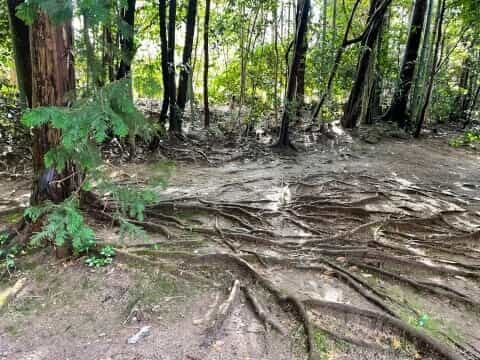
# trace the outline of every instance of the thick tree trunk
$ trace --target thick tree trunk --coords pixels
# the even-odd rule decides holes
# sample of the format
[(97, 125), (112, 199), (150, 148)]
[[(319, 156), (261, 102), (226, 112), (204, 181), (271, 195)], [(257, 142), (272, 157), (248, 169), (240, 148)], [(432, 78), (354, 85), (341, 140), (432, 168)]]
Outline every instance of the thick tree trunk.
[(391, 120), (397, 122), (401, 128), (408, 128), (410, 124), (410, 117), (407, 111), (407, 104), (414, 74), (422, 36), (422, 32), (427, 8), (427, 0), (416, 0), (415, 3), (407, 43), (399, 77), (399, 82), (396, 89), (391, 106), (384, 116), (384, 120)]
[(32, 77), (31, 60), (29, 40), (29, 27), (15, 15), (17, 6), (24, 2), (23, 0), (7, 0), (8, 10), (14, 55), (17, 81), (22, 106), (27, 107), (32, 106)]
[(286, 96), (279, 138), (277, 146), (282, 147), (291, 146), (289, 135), (289, 124), (292, 113), (292, 104), (295, 100), (296, 80), (296, 76), (301, 59), (302, 54), (301, 50), (304, 45), (303, 43), (306, 37), (310, 7), (310, 0), (304, 0), (304, 3), (300, 13), (300, 20), (297, 27), (294, 45), (293, 57), (291, 62), (288, 80)]
[(195, 31), (195, 23), (197, 11), (197, 0), (189, 0), (188, 5), (186, 30), (185, 43), (183, 51), (182, 67), (181, 69), (179, 81), (178, 96), (177, 102), (180, 110), (182, 113), (185, 109), (187, 99), (189, 80), (192, 75), (191, 57), (192, 57), (193, 44)]
[(369, 91), (367, 78), (372, 59), (372, 52), (379, 38), (387, 8), (380, 0), (372, 0), (371, 7), (369, 13), (368, 23), (371, 23), (371, 26), (367, 33), (365, 38), (362, 42), (362, 50), (357, 67), (356, 76), (347, 102), (344, 109), (344, 114), (341, 121), (343, 127), (348, 128), (353, 128), (357, 126), (358, 120), (362, 112), (362, 101), (365, 91)]
[(204, 76), (203, 81), (204, 91), (204, 125), (207, 129), (210, 125), (209, 95), (208, 90), (208, 81), (209, 59), (209, 31), (210, 9), (210, 0), (206, 0), (205, 20), (204, 29), (204, 57), (205, 55), (204, 64)]
[[(32, 66), (32, 80), (33, 90), (32, 107), (49, 106), (68, 106), (68, 99), (72, 97), (75, 87), (74, 63), (72, 53), (73, 37), (71, 23), (67, 22), (62, 25), (53, 26), (45, 13), (39, 13), (31, 28), (30, 39)], [(58, 202), (64, 200), (78, 187), (80, 175), (75, 175), (75, 170), (69, 166), (62, 174), (57, 174), (54, 169), (46, 169), (44, 163), (44, 155), (58, 144), (60, 140), (60, 132), (46, 125), (33, 131), (32, 155), (35, 180), (31, 200), (32, 205), (47, 200)]]
[(121, 59), (119, 67), (117, 73), (117, 80), (122, 79), (130, 75), (131, 69), (131, 64), (134, 57), (135, 50), (134, 43), (135, 10), (136, 4), (136, 0), (128, 0), (127, 7), (122, 9), (122, 19), (130, 28), (128, 33), (124, 33), (120, 35)]

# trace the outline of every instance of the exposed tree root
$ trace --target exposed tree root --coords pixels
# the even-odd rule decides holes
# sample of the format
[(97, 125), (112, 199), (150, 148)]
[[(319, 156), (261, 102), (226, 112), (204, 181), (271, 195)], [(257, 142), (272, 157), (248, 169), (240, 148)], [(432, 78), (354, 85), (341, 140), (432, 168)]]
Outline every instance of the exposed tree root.
[(418, 290), (423, 291), (427, 291), (442, 298), (447, 297), (452, 300), (461, 302), (475, 307), (480, 309), (480, 303), (460, 292), (445, 285), (438, 284), (430, 282), (420, 281), (413, 280), (401, 275), (396, 274), (383, 269), (358, 262), (352, 262), (352, 264), (370, 271), (376, 272), (382, 275), (396, 280), (407, 284)]
[(26, 284), (26, 278), (20, 278), (12, 287), (8, 288), (2, 292), (0, 292), (0, 311), (6, 306), (7, 306), (9, 301), (16, 297), (19, 292), (23, 289)]
[(219, 306), (218, 310), (215, 315), (205, 332), (206, 336), (203, 346), (209, 346), (215, 342), (218, 337), (218, 333), (221, 329), (226, 320), (231, 313), (232, 312), (235, 300), (238, 298), (240, 290), (240, 282), (237, 280), (235, 280), (229, 295), (227, 299)]
[(358, 308), (347, 304), (330, 302), (316, 299), (309, 299), (304, 302), (310, 306), (320, 309), (329, 309), (337, 312), (350, 314), (368, 318), (375, 321), (377, 326), (379, 322), (389, 326), (405, 336), (411, 341), (419, 346), (419, 347), (430, 351), (438, 354), (441, 358), (449, 360), (462, 360), (462, 357), (458, 354), (452, 351), (450, 348), (424, 333), (407, 324), (401, 320), (388, 315)]
[(281, 334), (281, 335), (286, 336), (288, 331), (276, 320), (268, 313), (256, 298), (253, 293), (248, 287), (242, 286), (242, 289), (244, 292), (248, 301), (249, 301), (252, 306), (254, 311), (259, 318), (267, 327), (270, 326)]
[[(333, 275), (340, 279), (357, 292), (368, 301), (377, 307), (381, 309), (392, 316), (398, 317), (393, 310), (390, 309), (380, 298), (377, 294), (380, 294), (369, 286), (366, 288), (375, 293), (373, 295), (367, 292), (364, 288), (366, 284), (355, 279), (346, 272), (334, 270)], [(329, 270), (325, 267), (321, 266), (297, 266), (298, 269), (307, 270), (318, 270), (322, 271)]]
[(316, 328), (330, 337), (337, 340), (346, 342), (355, 346), (361, 347), (365, 348), (370, 349), (378, 353), (386, 352), (387, 350), (376, 344), (361, 340), (362, 339), (345, 336), (322, 327), (315, 325)]

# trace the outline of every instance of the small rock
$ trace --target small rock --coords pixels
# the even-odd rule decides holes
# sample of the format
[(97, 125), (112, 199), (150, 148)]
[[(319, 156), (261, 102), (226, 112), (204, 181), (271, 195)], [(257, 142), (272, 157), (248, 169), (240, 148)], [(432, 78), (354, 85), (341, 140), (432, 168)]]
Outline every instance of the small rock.
[(151, 331), (151, 326), (144, 326), (134, 335), (128, 339), (127, 343), (130, 344), (134, 344), (138, 343), (138, 341), (150, 335)]

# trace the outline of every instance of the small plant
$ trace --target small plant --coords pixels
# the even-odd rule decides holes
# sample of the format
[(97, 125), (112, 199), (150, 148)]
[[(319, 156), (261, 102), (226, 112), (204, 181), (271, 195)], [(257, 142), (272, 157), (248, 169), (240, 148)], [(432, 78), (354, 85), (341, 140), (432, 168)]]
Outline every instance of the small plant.
[(314, 338), (318, 353), (319, 353), (321, 359), (323, 359), (327, 358), (328, 352), (328, 339), (325, 333), (319, 330), (316, 330), (314, 334)]
[(8, 254), (7, 255), (5, 261), (5, 266), (7, 270), (12, 270), (16, 267), (15, 256), (14, 254), (10, 253)]
[(480, 142), (480, 130), (467, 130), (463, 135), (463, 136), (449, 140), (449, 145), (453, 147), (470, 146), (474, 147), (474, 144)]
[(99, 254), (99, 256), (95, 255), (89, 256), (85, 261), (86, 265), (90, 267), (103, 267), (108, 265), (112, 263), (113, 262), (113, 258), (116, 254), (115, 249), (111, 246), (106, 246), (104, 247), (103, 247)]
[(0, 265), (8, 272), (16, 268), (16, 256), (19, 251), (17, 245), (9, 248), (5, 246), (8, 240), (8, 236), (5, 232), (0, 235), (0, 261), (3, 260), (3, 264)]
[(430, 319), (428, 315), (427, 314), (423, 314), (417, 318), (415, 322), (416, 327), (419, 327), (424, 328), (428, 323)]
[(33, 222), (35, 222), (44, 215), (46, 216), (46, 222), (39, 232), (33, 235), (31, 239), (31, 245), (38, 246), (43, 242), (47, 240), (52, 240), (56, 246), (64, 246), (65, 242), (70, 240), (74, 254), (79, 254), (87, 251), (92, 247), (95, 242), (95, 232), (84, 222), (84, 218), (79, 209), (79, 204), (77, 198), (71, 198), (59, 204), (48, 202), (39, 207), (30, 207), (26, 209), (25, 216)]

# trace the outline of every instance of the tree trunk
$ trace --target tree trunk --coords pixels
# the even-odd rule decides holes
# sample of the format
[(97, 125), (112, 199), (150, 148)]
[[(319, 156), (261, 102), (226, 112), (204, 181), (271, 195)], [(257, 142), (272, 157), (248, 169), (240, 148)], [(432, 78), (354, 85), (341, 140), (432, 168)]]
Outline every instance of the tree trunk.
[(111, 28), (109, 27), (112, 26), (108, 23), (104, 25), (103, 32), (103, 48), (102, 67), (104, 72), (103, 83), (112, 82), (115, 80), (114, 67), (114, 59), (113, 52), (114, 46)]
[(176, 84), (175, 80), (176, 76), (175, 71), (175, 50), (176, 16), (176, 0), (170, 0), (169, 3), (168, 37), (168, 47), (167, 51), (168, 67), (168, 87), (167, 87), (169, 102), (169, 131), (180, 136), (182, 131), (181, 127), (181, 123), (178, 118), (176, 98), (175, 89), (176, 91)]
[[(348, 38), (353, 21), (354, 16), (361, 0), (357, 0), (354, 4), (348, 21), (346, 27), (342, 43), (340, 47), (337, 50), (327, 82), (326, 88), (322, 94), (320, 99), (313, 112), (312, 122), (317, 118), (328, 96), (329, 96), (338, 67), (340, 64), (343, 54), (345, 50), (348, 46), (361, 41), (362, 37), (357, 38), (350, 40)], [(365, 31), (368, 30), (368, 24), (367, 27)]]
[(362, 112), (362, 100), (365, 91), (369, 91), (368, 87), (368, 83), (366, 80), (369, 73), (370, 64), (372, 59), (372, 52), (379, 37), (386, 12), (388, 7), (384, 6), (380, 0), (373, 0), (370, 8), (368, 22), (371, 26), (367, 33), (365, 38), (362, 42), (362, 49), (357, 68), (355, 80), (347, 102), (344, 109), (344, 114), (341, 121), (343, 127), (348, 128), (353, 128), (357, 126), (358, 120)]
[(122, 19), (129, 27), (128, 33), (122, 33), (120, 36), (121, 58), (120, 64), (117, 73), (117, 80), (122, 79), (130, 75), (131, 69), (131, 64), (134, 57), (135, 50), (134, 43), (134, 28), (135, 12), (136, 0), (128, 0), (127, 7), (122, 9)]
[(86, 52), (87, 70), (87, 90), (96, 87), (100, 87), (103, 85), (102, 82), (100, 69), (97, 66), (97, 59), (95, 55), (95, 50), (90, 38), (89, 32), (90, 28), (89, 20), (87, 15), (83, 15), (84, 28), (82, 32)]
[[(72, 55), (73, 34), (70, 22), (55, 26), (49, 20), (46, 14), (39, 12), (31, 28), (30, 39), (32, 66), (32, 82), (33, 88), (32, 107), (49, 106), (68, 106), (68, 100), (75, 88), (75, 82), (74, 63)], [(32, 150), (33, 166), (35, 179), (32, 192), (31, 203), (34, 205), (46, 200), (57, 202), (63, 201), (78, 187), (80, 175), (76, 176), (73, 167), (69, 167), (59, 175), (54, 169), (46, 169), (44, 163), (44, 157), (47, 152), (59, 144), (61, 132), (46, 125), (42, 127), (34, 129)], [(60, 179), (68, 179), (60, 182), (51, 183)]]
[(159, 0), (159, 28), (161, 48), (161, 63), (163, 86), (163, 99), (161, 111), (160, 116), (160, 123), (163, 128), (166, 123), (168, 115), (169, 99), (169, 77), (168, 54), (167, 24), (166, 0)]
[(27, 107), (32, 106), (32, 77), (31, 60), (29, 40), (29, 29), (27, 25), (16, 16), (16, 7), (21, 4), (24, 0), (7, 0), (8, 11), (15, 63), (17, 81), (22, 107)]
[(274, 28), (273, 30), (274, 34), (274, 41), (273, 39), (274, 45), (275, 59), (274, 72), (274, 103), (275, 121), (274, 126), (278, 125), (279, 104), (278, 91), (279, 57), (279, 50), (278, 45), (279, 41), (278, 26), (278, 7), (279, 6), (275, 5), (273, 11), (273, 16), (274, 20), (273, 24)]
[(305, 39), (307, 31), (310, 8), (310, 0), (304, 0), (304, 3), (300, 13), (300, 20), (297, 27), (294, 45), (293, 57), (291, 62), (288, 80), (286, 96), (282, 118), (282, 123), (278, 142), (276, 146), (283, 147), (292, 146), (289, 137), (289, 124), (292, 113), (292, 104), (295, 100), (296, 80), (295, 74), (297, 74), (298, 68), (301, 61), (303, 43)]
[(408, 128), (410, 124), (410, 117), (407, 111), (407, 104), (414, 74), (422, 36), (422, 32), (427, 8), (427, 0), (415, 0), (415, 3), (407, 43), (399, 77), (399, 83), (396, 89), (391, 106), (383, 118), (386, 120), (396, 121), (401, 128)]
[(183, 53), (182, 66), (180, 74), (177, 103), (180, 111), (183, 112), (187, 101), (187, 97), (189, 82), (189, 80), (192, 75), (191, 57), (192, 57), (193, 44), (195, 31), (195, 24), (197, 9), (197, 0), (189, 0), (188, 4), (187, 19), (185, 42)]
[(427, 0), (428, 2), (425, 24), (423, 32), (423, 37), (422, 46), (418, 60), (418, 66), (416, 66), (416, 71), (414, 79), (414, 85), (410, 103), (410, 113), (412, 118), (418, 116), (420, 106), (421, 106), (423, 98), (423, 89), (426, 79), (431, 58), (431, 53), (435, 40), (435, 39), (430, 40), (430, 35), (435, 28), (432, 29), (431, 22), (432, 22), (433, 4), (435, 0)]
[(425, 94), (425, 98), (423, 102), (421, 110), (418, 117), (416, 129), (414, 135), (417, 139), (420, 136), (423, 125), (425, 121), (426, 113), (429, 105), (433, 87), (435, 75), (437, 73), (439, 53), (443, 36), (442, 33), (442, 28), (444, 16), (446, 8), (445, 4), (445, 0), (441, 0), (439, 12), (437, 12), (437, 15), (435, 27), (435, 33), (434, 38), (436, 42), (434, 50), (433, 61), (432, 60), (429, 76), (427, 80), (427, 86)]
[[(302, 47), (299, 49), (300, 53), (300, 62), (296, 74), (296, 100), (298, 108), (299, 109), (304, 106), (305, 88), (306, 59), (308, 48), (308, 44), (307, 39), (302, 39)], [(300, 13), (302, 9), (305, 0), (297, 0), (297, 18), (296, 16), (297, 26), (300, 19)]]
[(204, 29), (204, 57), (205, 55), (204, 64), (204, 75), (203, 79), (204, 93), (204, 125), (207, 129), (210, 125), (209, 95), (208, 92), (208, 81), (209, 59), (209, 30), (210, 12), (210, 8), (211, 4), (210, 0), (206, 0), (205, 18)]
[(468, 110), (475, 91), (475, 82), (473, 68), (475, 62), (474, 57), (474, 51), (476, 43), (476, 39), (473, 39), (468, 47), (468, 53), (462, 64), (462, 71), (459, 80), (458, 86), (461, 91), (461, 93), (456, 96), (454, 110), (450, 115), (450, 121), (457, 121), (461, 120), (465, 121), (468, 115)]

